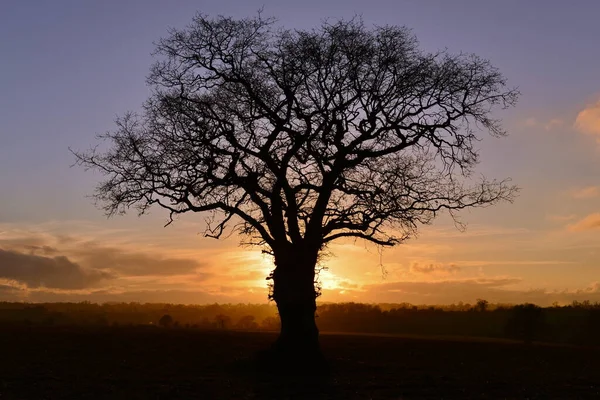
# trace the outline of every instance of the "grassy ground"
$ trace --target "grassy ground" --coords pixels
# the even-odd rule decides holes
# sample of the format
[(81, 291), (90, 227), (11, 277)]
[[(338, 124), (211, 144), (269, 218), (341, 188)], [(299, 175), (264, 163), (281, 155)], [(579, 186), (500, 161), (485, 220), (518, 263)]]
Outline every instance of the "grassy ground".
[(268, 346), (275, 338), (273, 334), (232, 332), (212, 333), (189, 330), (171, 330), (132, 328), (86, 329), (85, 328), (54, 328), (0, 329), (0, 399), (303, 399), (329, 398), (334, 399), (546, 399), (600, 399), (600, 350), (493, 342), (482, 342), (343, 335), (322, 335), (322, 347), (330, 361), (332, 373), (324, 379), (274, 376), (257, 371), (248, 360), (253, 353)]

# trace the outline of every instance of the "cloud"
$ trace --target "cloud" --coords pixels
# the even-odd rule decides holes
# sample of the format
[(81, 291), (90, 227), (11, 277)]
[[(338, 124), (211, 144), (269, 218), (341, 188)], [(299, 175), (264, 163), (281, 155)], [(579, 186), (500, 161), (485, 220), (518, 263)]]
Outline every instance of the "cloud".
[(505, 260), (499, 259), (497, 260), (461, 260), (460, 264), (465, 266), (472, 267), (495, 266), (536, 266), (559, 265), (565, 265), (574, 264), (574, 261), (569, 261), (553, 259), (527, 260)]
[(553, 222), (564, 222), (572, 220), (576, 218), (576, 215), (572, 214), (564, 215), (555, 214), (551, 214), (553, 215), (548, 215), (547, 214), (546, 219)]
[(592, 282), (589, 286), (584, 289), (580, 290), (578, 290), (574, 293), (581, 294), (590, 293), (594, 294), (596, 293), (600, 293), (600, 282), (596, 281), (597, 282)]
[(578, 113), (575, 122), (575, 127), (580, 131), (586, 134), (590, 135), (595, 136), (598, 143), (600, 143), (600, 100), (595, 103), (589, 105)]
[(431, 263), (427, 264), (413, 263), (410, 267), (410, 272), (414, 273), (423, 274), (434, 274), (438, 273), (445, 274), (450, 274), (459, 272), (462, 268), (454, 264), (437, 264)]
[(255, 281), (266, 280), (267, 274), (264, 273), (260, 271), (255, 271), (251, 270), (246, 272), (237, 274), (233, 274), (228, 277), (229, 280), (234, 281)]
[(101, 281), (113, 277), (106, 271), (84, 269), (78, 264), (73, 262), (68, 258), (64, 256), (49, 257), (32, 254), (25, 254), (14, 251), (7, 251), (0, 248), (0, 277), (22, 283), (31, 288), (43, 287), (61, 289), (81, 289), (91, 287)]
[(413, 291), (430, 293), (431, 288), (440, 286), (453, 287), (482, 287), (486, 288), (501, 287), (523, 282), (521, 278), (509, 277), (492, 277), (490, 278), (477, 278), (459, 279), (436, 281), (415, 281), (401, 282), (403, 281), (371, 285), (367, 285), (367, 290), (371, 287), (375, 287), (379, 290), (390, 291), (403, 291), (409, 289)]
[(26, 294), (24, 290), (16, 285), (0, 283), (0, 301), (16, 301), (14, 300), (22, 301)]
[(600, 187), (598, 186), (589, 186), (584, 188), (576, 190), (572, 192), (572, 197), (578, 199), (587, 199), (594, 198), (600, 196)]
[[(511, 289), (510, 285), (523, 284), (522, 279), (507, 277), (498, 277), (494, 278), (433, 281), (392, 282), (368, 285), (364, 287), (365, 291), (361, 293), (358, 297), (351, 294), (344, 296), (338, 295), (336, 301), (357, 301), (381, 303), (444, 304), (449, 304), (461, 302), (473, 303), (480, 297), (493, 303), (514, 304), (529, 302), (544, 306), (548, 306), (556, 302), (560, 304), (569, 304), (575, 301), (582, 301), (586, 300), (600, 302), (600, 282), (593, 282), (585, 288), (573, 290), (551, 291), (541, 288), (524, 290)], [(324, 291), (324, 300), (328, 301), (334, 294)]]
[(249, 288), (235, 292), (231, 292), (217, 293), (204, 290), (190, 290), (180, 289), (158, 290), (129, 290), (125, 291), (95, 290), (87, 293), (77, 292), (39, 291), (30, 291), (27, 298), (25, 300), (29, 302), (77, 302), (88, 301), (97, 303), (116, 302), (164, 303), (179, 304), (212, 304), (216, 303), (225, 304), (250, 303), (268, 303), (267, 289)]
[(4, 232), (0, 232), (0, 233), (5, 233), (5, 235), (0, 235), (0, 246), (5, 249), (21, 249), (31, 251), (31, 249), (38, 248), (45, 245), (45, 239), (41, 237), (37, 236), (33, 234), (25, 235), (15, 235), (9, 236)]
[(34, 245), (25, 245), (24, 248), (30, 251), (30, 254), (42, 253), (44, 255), (53, 255), (58, 253), (57, 249), (53, 247), (45, 245), (40, 246)]
[(594, 213), (587, 216), (575, 223), (567, 226), (569, 231), (574, 232), (586, 231), (600, 228), (600, 213)]
[(529, 117), (524, 121), (524, 125), (528, 127), (542, 128), (548, 131), (564, 126), (564, 121), (559, 118), (553, 118), (545, 121), (541, 121), (533, 117)]
[(84, 267), (96, 270), (109, 270), (122, 277), (135, 276), (163, 276), (192, 274), (206, 265), (194, 258), (184, 257), (174, 257), (165, 252), (150, 250), (142, 252), (138, 249), (142, 246), (134, 246), (130, 244), (100, 245), (98, 241), (71, 235), (54, 235), (42, 232), (17, 230), (0, 232), (0, 248), (30, 255), (49, 256), (64, 256)]
[(165, 257), (164, 255), (153, 252), (144, 253), (128, 251), (123, 249), (99, 246), (94, 243), (88, 243), (70, 252), (74, 258), (81, 260), (81, 263), (94, 269), (109, 269), (121, 276), (148, 276), (152, 275), (163, 276), (193, 274), (206, 265), (194, 259), (184, 258)]
[(544, 128), (547, 130), (551, 130), (555, 128), (561, 127), (564, 123), (564, 121), (560, 119), (554, 118), (556, 119), (551, 119), (545, 123)]
[(367, 297), (372, 296), (388, 298), (388, 301), (395, 297), (398, 302), (404, 297), (413, 298), (423, 297), (433, 299), (436, 303), (464, 301), (476, 295), (480, 295), (491, 289), (496, 289), (515, 284), (521, 283), (523, 279), (508, 277), (497, 277), (493, 278), (475, 278), (437, 281), (401, 281), (385, 283), (365, 285), (364, 287)]
[[(380, 271), (378, 254), (368, 252), (362, 247), (343, 243), (332, 249), (339, 257), (325, 260), (330, 269), (323, 274), (323, 301), (406, 302), (421, 304), (441, 304), (461, 301), (472, 302), (479, 297), (496, 302), (544, 301), (548, 303), (572, 299), (600, 299), (600, 294), (582, 285), (564, 294), (549, 293), (544, 289), (524, 290), (529, 282), (534, 286), (542, 279), (554, 288), (563, 276), (558, 268), (536, 268), (538, 275), (529, 274), (526, 282), (513, 277), (491, 277), (480, 279), (487, 274), (520, 274), (517, 266), (575, 264), (567, 269), (577, 272), (587, 282), (597, 280), (589, 268), (599, 257), (583, 255), (582, 248), (596, 250), (592, 235), (569, 234), (565, 226), (577, 222), (578, 218), (560, 223), (563, 229), (554, 236), (545, 236), (542, 230), (512, 229), (472, 225), (465, 234), (444, 226), (427, 228), (419, 241), (409, 243), (385, 255), (384, 264), (388, 267), (387, 258), (393, 258), (391, 273), (384, 279)], [(169, 242), (137, 232), (101, 234), (94, 230), (64, 228), (59, 237), (57, 229), (32, 226), (12, 226), (0, 224), (0, 248), (21, 254), (53, 260), (60, 256), (78, 267), (82, 274), (102, 272), (111, 276), (87, 285), (61, 284), (59, 288), (32, 287), (22, 282), (20, 288), (7, 287), (0, 291), (2, 298), (31, 301), (156, 301), (193, 303), (266, 301), (267, 293), (265, 277), (272, 265), (257, 251), (238, 250), (234, 243), (212, 248), (212, 243), (175, 241), (184, 234), (171, 235)], [(480, 272), (475, 269), (480, 266), (492, 266)], [(409, 267), (413, 261), (419, 262), (411, 271)], [(461, 267), (460, 272), (454, 274), (456, 265)], [(461, 279), (471, 272), (472, 279)], [(0, 285), (12, 286), (3, 282), (0, 274)], [(413, 281), (397, 283), (393, 280)]]
[[(493, 277), (489, 278), (477, 278), (431, 281), (403, 281), (364, 285), (365, 292), (360, 295), (362, 301), (393, 303), (407, 302), (415, 304), (447, 304), (474, 301), (478, 298), (483, 298), (497, 302), (500, 298), (504, 302), (509, 302), (511, 291), (504, 288), (512, 285), (522, 283), (522, 279), (511, 277)], [(512, 296), (512, 303), (520, 301), (518, 296)]]

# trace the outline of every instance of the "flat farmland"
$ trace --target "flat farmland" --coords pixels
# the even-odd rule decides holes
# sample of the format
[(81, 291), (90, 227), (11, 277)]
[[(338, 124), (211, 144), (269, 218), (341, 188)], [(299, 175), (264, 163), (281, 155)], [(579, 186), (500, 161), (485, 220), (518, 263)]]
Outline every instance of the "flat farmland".
[(588, 399), (600, 398), (600, 350), (580, 347), (533, 345), (495, 341), (446, 340), (411, 337), (324, 334), (321, 339), (322, 347), (330, 364), (330, 373), (326, 376), (283, 376), (262, 371), (251, 361), (253, 354), (267, 347), (277, 336), (269, 333), (211, 332), (188, 329), (166, 329), (135, 327), (102, 328), (30, 327), (0, 329), (0, 399), (305, 399)]

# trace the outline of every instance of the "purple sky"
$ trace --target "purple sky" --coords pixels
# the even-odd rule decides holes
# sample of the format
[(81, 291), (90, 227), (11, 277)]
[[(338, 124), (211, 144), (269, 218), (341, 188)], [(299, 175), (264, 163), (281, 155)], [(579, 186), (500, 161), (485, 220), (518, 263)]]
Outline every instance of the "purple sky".
[[(124, 249), (126, 245), (159, 243), (163, 257), (207, 258), (208, 252), (236, 244), (201, 240), (195, 235), (197, 216), (188, 218), (185, 223), (162, 230), (165, 215), (157, 211), (147, 218), (125, 217), (107, 221), (87, 197), (100, 177), (70, 166), (74, 160), (67, 148), (84, 149), (95, 143), (94, 134), (112, 129), (115, 117), (127, 110), (137, 110), (148, 94), (144, 79), (152, 62), (153, 42), (166, 34), (167, 28), (187, 25), (196, 11), (242, 17), (254, 14), (262, 6), (266, 16), (276, 16), (285, 27), (312, 28), (325, 18), (349, 18), (359, 13), (367, 24), (393, 24), (411, 27), (425, 49), (471, 52), (491, 60), (523, 94), (517, 108), (499, 114), (511, 136), (501, 140), (486, 139), (482, 143), (482, 163), (480, 171), (492, 177), (511, 177), (524, 190), (515, 204), (465, 214), (464, 220), (474, 227), (459, 239), (447, 239), (445, 221), (425, 230), (412, 246), (431, 247), (415, 254), (410, 246), (393, 250), (386, 256), (393, 272), (392, 282), (473, 282), (478, 279), (514, 279), (498, 285), (499, 289), (514, 294), (514, 301), (520, 301), (527, 290), (574, 292), (591, 288), (600, 278), (600, 164), (600, 30), (598, 1), (432, 1), (268, 1), (164, 1), (142, 0), (65, 1), (3, 0), (0, 9), (0, 249), (23, 252), (27, 241), (35, 237), (52, 243), (58, 253), (78, 262), (84, 270), (94, 267), (74, 252), (75, 245), (59, 246), (59, 238), (67, 236), (99, 246)], [(345, 260), (342, 254), (331, 263), (331, 282), (353, 282), (360, 286), (378, 282), (361, 274), (378, 275), (374, 269), (333, 267)], [(135, 279), (126, 275), (93, 289), (165, 291), (172, 289), (155, 281)], [(459, 265), (460, 273), (447, 276), (419, 276), (419, 265)], [(25, 291), (34, 289), (4, 273), (0, 264), (0, 279)], [(454, 240), (465, 246), (464, 252), (442, 248)], [(234, 272), (219, 272), (207, 265), (216, 282)], [(74, 294), (47, 289), (56, 296)], [(128, 228), (126, 235), (108, 234)], [(368, 252), (365, 259), (368, 266), (374, 256)], [(179, 284), (173, 273), (173, 289)], [(404, 302), (402, 295), (390, 299)]]

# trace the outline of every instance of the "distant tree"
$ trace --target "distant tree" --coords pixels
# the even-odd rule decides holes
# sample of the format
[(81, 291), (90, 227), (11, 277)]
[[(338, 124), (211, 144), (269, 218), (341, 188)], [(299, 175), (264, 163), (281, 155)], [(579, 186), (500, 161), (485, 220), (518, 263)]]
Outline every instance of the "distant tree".
[(475, 307), (474, 307), (476, 311), (481, 312), (486, 312), (489, 306), (489, 302), (487, 300), (481, 299), (477, 299), (477, 301)]
[(220, 314), (216, 316), (215, 317), (215, 324), (217, 328), (222, 329), (226, 329), (230, 328), (231, 324), (231, 318), (226, 315)]
[(255, 321), (255, 317), (251, 315), (247, 315), (242, 317), (241, 317), (236, 326), (237, 329), (248, 330), (254, 330), (258, 328), (258, 324)]
[(164, 328), (168, 328), (172, 327), (173, 323), (174, 322), (172, 317), (168, 314), (164, 314), (159, 320), (158, 324), (159, 326)]
[(318, 330), (315, 321), (316, 301), (315, 274), (317, 262), (328, 244), (341, 238), (362, 239), (380, 246), (394, 246), (414, 236), (421, 224), (428, 224), (444, 210), (454, 218), (458, 210), (492, 205), (513, 198), (517, 189), (504, 180), (472, 179), (478, 156), (479, 129), (498, 137), (506, 135), (491, 110), (514, 105), (519, 93), (505, 87), (505, 79), (489, 62), (473, 55), (423, 52), (408, 28), (393, 26), (368, 27), (359, 19), (326, 23), (310, 31), (277, 29), (273, 20), (261, 17), (241, 19), (197, 15), (190, 26), (181, 30), (173, 29), (168, 37), (157, 42), (157, 59), (147, 80), (152, 90), (141, 115), (129, 113), (118, 119), (116, 130), (99, 136), (108, 144), (86, 152), (75, 152), (79, 165), (102, 172), (106, 178), (94, 193), (108, 215), (121, 214), (134, 206), (141, 215), (155, 204), (169, 211), (169, 225), (177, 215), (189, 212), (209, 213), (206, 236), (219, 239), (230, 227), (240, 233), (245, 243), (258, 245), (274, 257), (272, 299), (276, 302), (281, 320), (281, 334), (274, 348), (292, 356), (319, 355)]

